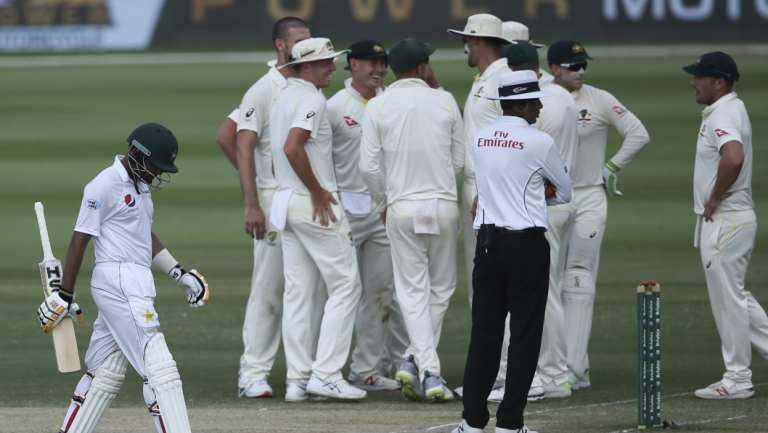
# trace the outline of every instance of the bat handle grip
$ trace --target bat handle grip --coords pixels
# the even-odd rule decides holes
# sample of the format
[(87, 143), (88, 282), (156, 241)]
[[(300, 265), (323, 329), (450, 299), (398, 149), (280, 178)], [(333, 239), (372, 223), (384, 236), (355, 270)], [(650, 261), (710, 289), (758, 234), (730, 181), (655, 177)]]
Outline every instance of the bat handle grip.
[(53, 255), (50, 241), (44, 212), (44, 205), (40, 202), (35, 202), (34, 207), (37, 219), (38, 226), (42, 245), (44, 260), (48, 260), (53, 258)]

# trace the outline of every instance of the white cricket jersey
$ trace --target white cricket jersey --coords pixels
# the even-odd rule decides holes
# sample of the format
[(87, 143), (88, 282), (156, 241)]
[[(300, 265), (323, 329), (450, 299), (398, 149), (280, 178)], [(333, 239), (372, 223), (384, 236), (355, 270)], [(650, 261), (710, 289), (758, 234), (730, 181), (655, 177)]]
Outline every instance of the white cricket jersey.
[(152, 265), (152, 245), (151, 230), (153, 219), (154, 206), (148, 186), (142, 182), (138, 183), (139, 194), (121, 161), (124, 156), (116, 156), (114, 163), (109, 167), (103, 170), (85, 186), (81, 206), (74, 230), (94, 237), (95, 263), (111, 262), (132, 263), (147, 267)]
[[(478, 193), (478, 206), (474, 224), (474, 229), (479, 229), (481, 224), (492, 224), (514, 230), (521, 230), (532, 227), (548, 227), (547, 205), (567, 203), (571, 200), (572, 184), (552, 137), (530, 125), (525, 119), (512, 116), (502, 116), (494, 123), (480, 130), (474, 140), (472, 145), (477, 169), (476, 178)], [(549, 200), (545, 199), (545, 179), (556, 187), (556, 195)]]
[(237, 131), (249, 130), (255, 132), (259, 138), (254, 151), (254, 156), (257, 188), (276, 188), (277, 184), (274, 175), (270, 142), (270, 114), (272, 106), (287, 85), (287, 80), (276, 67), (271, 67), (268, 72), (249, 88), (244, 95), (238, 110)]
[(574, 156), (578, 148), (579, 138), (577, 127), (577, 111), (574, 99), (566, 89), (552, 81), (545, 81), (543, 75), (540, 81), (541, 89), (549, 94), (541, 100), (543, 107), (534, 126), (552, 137), (559, 150), (560, 158), (565, 164), (567, 171), (571, 174)]
[(723, 96), (714, 103), (703, 110), (702, 119), (697, 142), (694, 172), (694, 212), (699, 215), (703, 214), (705, 205), (714, 187), (721, 157), (720, 152), (723, 145), (731, 141), (741, 142), (744, 155), (744, 161), (738, 177), (728, 190), (718, 208), (719, 211), (731, 211), (752, 209), (753, 205), (751, 185), (753, 152), (752, 147), (752, 134), (751, 123), (745, 105), (734, 91)]
[(475, 178), (475, 171), (472, 151), (470, 145), (480, 129), (485, 127), (496, 121), (503, 114), (499, 101), (487, 99), (491, 97), (498, 98), (498, 90), (497, 77), (501, 73), (509, 70), (506, 58), (500, 58), (489, 65), (482, 74), (476, 76), (465, 102), (464, 113), (465, 143), (467, 147), (465, 151), (466, 158), (464, 170), (464, 178)]
[(239, 110), (239, 105), (232, 110), (232, 111), (227, 117), (231, 120), (236, 123), (239, 121), (239, 115), (240, 117)]
[(376, 201), (386, 198), (387, 206), (399, 200), (415, 200), (442, 199), (457, 202), (455, 175), (462, 169), (464, 161), (464, 130), (458, 106), (452, 96), (447, 92), (430, 88), (422, 79), (400, 79), (389, 86), (385, 92), (368, 103), (363, 123), (363, 136), (360, 151), (360, 169), (368, 186)]
[[(333, 160), (335, 167), (336, 178), (339, 190), (352, 192), (363, 193), (368, 191), (359, 168), (360, 154), (360, 147), (362, 135), (362, 124), (368, 100), (352, 87), (352, 81), (350, 77), (345, 82), (345, 88), (340, 90), (327, 101), (327, 115), (331, 126), (333, 138)], [(383, 89), (377, 89), (378, 95)]]
[(604, 90), (585, 84), (581, 89), (572, 92), (578, 112), (579, 147), (574, 157), (573, 168), (571, 174), (575, 187), (595, 186), (603, 184), (602, 172), (606, 160), (605, 156), (608, 137), (609, 126), (614, 126), (623, 138), (623, 142), (619, 149), (610, 160), (620, 168), (626, 167), (650, 140), (647, 130), (636, 116), (626, 108), (611, 94)]
[(290, 130), (294, 128), (299, 128), (310, 132), (310, 137), (304, 145), (313, 172), (321, 187), (327, 191), (334, 192), (338, 191), (334, 170), (332, 152), (332, 134), (330, 124), (327, 117), (326, 98), (314, 84), (299, 78), (289, 78), (287, 86), (272, 107), (271, 118), (271, 142), (275, 172), (278, 188), (282, 189), (291, 188), (295, 193), (309, 195), (308, 189), (294, 171), (283, 150)]

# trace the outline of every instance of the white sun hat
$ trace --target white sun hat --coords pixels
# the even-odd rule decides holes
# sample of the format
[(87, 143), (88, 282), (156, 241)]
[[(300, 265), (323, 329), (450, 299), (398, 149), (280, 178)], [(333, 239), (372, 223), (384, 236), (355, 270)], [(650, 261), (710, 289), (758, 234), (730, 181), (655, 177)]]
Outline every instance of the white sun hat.
[(335, 51), (334, 47), (330, 39), (317, 37), (318, 38), (308, 38), (296, 43), (293, 47), (291, 53), (290, 62), (280, 66), (281, 68), (298, 64), (330, 59), (334, 59), (348, 52), (350, 50)]
[(529, 28), (525, 25), (519, 22), (513, 21), (507, 21), (502, 23), (502, 32), (504, 39), (509, 40), (521, 40), (528, 41), (532, 45), (538, 48), (544, 47), (545, 45), (533, 42), (530, 38), (530, 33)]
[(454, 34), (464, 36), (476, 37), (495, 38), (504, 40), (510, 43), (514, 43), (514, 40), (510, 40), (504, 37), (502, 30), (502, 21), (494, 15), (482, 13), (484, 14), (476, 14), (468, 17), (467, 22), (463, 31), (452, 29), (448, 29), (448, 32)]
[(540, 90), (538, 76), (536, 72), (528, 70), (520, 71), (510, 71), (501, 72), (497, 78), (499, 97), (488, 97), (488, 99), (497, 100), (518, 100), (537, 99), (543, 97), (548, 96), (548, 93)]

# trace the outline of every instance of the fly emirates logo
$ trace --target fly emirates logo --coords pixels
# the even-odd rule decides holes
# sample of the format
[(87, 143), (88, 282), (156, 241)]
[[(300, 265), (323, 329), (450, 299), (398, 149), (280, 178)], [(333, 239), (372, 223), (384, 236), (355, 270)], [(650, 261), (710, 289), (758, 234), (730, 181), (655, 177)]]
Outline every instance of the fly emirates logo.
[(493, 138), (479, 137), (477, 143), (477, 147), (493, 147), (513, 149), (520, 150), (524, 149), (524, 143), (519, 141), (515, 140), (509, 138), (509, 133), (505, 131), (498, 131), (494, 131)]

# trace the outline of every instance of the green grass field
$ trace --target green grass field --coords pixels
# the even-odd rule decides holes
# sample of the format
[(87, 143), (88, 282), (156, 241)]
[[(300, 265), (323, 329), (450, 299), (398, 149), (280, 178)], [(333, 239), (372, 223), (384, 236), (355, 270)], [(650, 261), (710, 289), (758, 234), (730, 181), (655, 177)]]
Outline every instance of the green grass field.
[[(169, 66), (24, 68), (3, 69), (0, 84), (0, 173), (4, 186), (0, 191), (0, 276), (0, 309), (4, 318), (0, 378), (0, 432), (55, 431), (79, 375), (57, 375), (49, 336), (41, 334), (34, 313), (41, 298), (36, 265), (42, 256), (33, 211), (33, 201), (44, 201), (55, 253), (63, 258), (76, 216), (83, 185), (126, 148), (125, 137), (135, 125), (149, 120), (162, 122), (175, 131), (181, 144), (178, 174), (168, 188), (154, 195), (156, 231), (179, 259), (207, 274), (214, 290), (211, 305), (199, 311), (188, 308), (179, 289), (163, 276), (158, 276), (158, 308), (163, 329), (180, 367), (196, 431), (397, 432), (451, 431), (448, 425), (460, 419), (461, 404), (429, 405), (404, 402), (397, 393), (375, 394), (361, 404), (309, 404), (293, 407), (282, 402), (284, 365), (282, 353), (272, 375), (278, 398), (271, 401), (249, 401), (236, 399), (237, 368), (241, 347), (241, 328), (251, 269), (250, 239), (243, 235), (240, 193), (236, 174), (218, 150), (214, 137), (217, 126), (239, 100), (244, 90), (264, 72), (263, 67), (251, 64)], [(724, 369), (697, 252), (693, 247), (692, 180), (694, 152), (700, 113), (681, 67), (693, 58), (595, 60), (589, 69), (588, 82), (611, 91), (643, 120), (653, 140), (633, 164), (620, 175), (624, 197), (610, 200), (608, 229), (603, 245), (591, 351), (593, 387), (566, 400), (528, 405), (529, 425), (544, 432), (610, 432), (633, 428), (635, 420), (636, 351), (634, 289), (640, 279), (655, 278), (663, 284), (663, 377), (665, 418), (687, 423), (680, 430), (705, 432), (768, 432), (768, 362), (755, 355), (753, 370), (758, 392), (753, 400), (738, 402), (709, 402), (693, 399), (692, 390), (718, 380)], [(768, 134), (768, 57), (737, 57), (743, 78), (737, 87), (752, 116), (755, 155), (753, 187), (760, 222), (768, 201), (768, 170), (763, 152)], [(446, 379), (454, 386), (461, 382), (470, 325), (462, 263), (458, 263), (460, 279), (446, 322), (440, 349)], [(105, 431), (151, 431), (143, 411), (138, 378), (131, 372), (109, 418), (101, 424)], [(768, 306), (768, 229), (761, 224), (748, 278), (748, 287)], [(474, 72), (460, 62), (437, 62), (435, 68), (442, 83), (462, 104)], [(77, 328), (82, 354), (96, 313), (87, 288), (93, 258), (90, 251), (79, 277), (78, 298), (90, 322)], [(339, 88), (346, 73), (340, 66), (328, 96)], [(614, 151), (618, 141), (614, 134), (610, 147)]]

